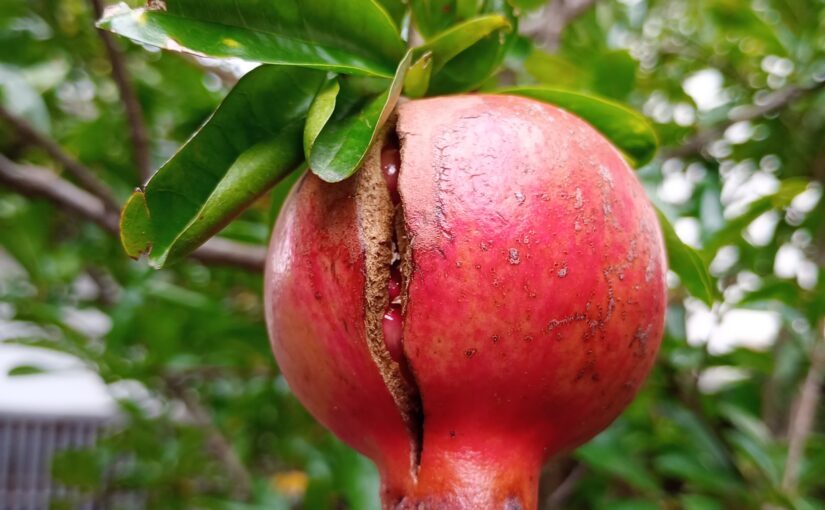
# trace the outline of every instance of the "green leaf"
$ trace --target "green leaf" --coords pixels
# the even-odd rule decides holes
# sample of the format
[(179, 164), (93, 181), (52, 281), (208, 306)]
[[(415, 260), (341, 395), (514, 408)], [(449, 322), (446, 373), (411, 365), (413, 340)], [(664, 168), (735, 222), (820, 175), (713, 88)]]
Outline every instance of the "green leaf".
[[(429, 43), (448, 34), (452, 38), (459, 37), (459, 41), (465, 41), (474, 36), (476, 40), (470, 45), (463, 48), (449, 59), (438, 74), (433, 73), (429, 91), (430, 96), (473, 90), (481, 86), (500, 65), (509, 46), (515, 40), (517, 20), (513, 13), (512, 7), (507, 0), (493, 0), (481, 2), (474, 0), (412, 0), (411, 5), (414, 20), (419, 31)], [(473, 34), (485, 24), (490, 23), (490, 18), (479, 23), (475, 17), (487, 18), (495, 15), (506, 20), (510, 28), (509, 35), (505, 36), (502, 25), (483, 35)]]
[(208, 2), (197, 0), (167, 0), (165, 10), (116, 8), (109, 10), (99, 22), (98, 26), (140, 42), (170, 50), (217, 57), (237, 57), (247, 60), (272, 64), (301, 66), (352, 74), (391, 77), (394, 65), (403, 57), (405, 46), (394, 22), (387, 12), (373, 0), (279, 0), (275, 2), (261, 2), (254, 0), (216, 0)]
[(533, 78), (541, 84), (556, 87), (581, 89), (586, 82), (589, 72), (569, 59), (557, 54), (551, 54), (534, 48), (524, 62), (524, 70)]
[(244, 76), (202, 127), (156, 174), (142, 191), (137, 191), (128, 201), (121, 217), (121, 236), (123, 246), (132, 257), (145, 252), (150, 253), (150, 263), (156, 267), (183, 257), (216, 233), (249, 204), (300, 164), (303, 159), (301, 136), (308, 109), (324, 79), (324, 72), (306, 69), (269, 66), (261, 66)]
[(322, 88), (313, 101), (309, 109), (304, 131), (303, 147), (306, 159), (309, 160), (312, 147), (320, 132), (330, 119), (335, 109), (337, 98), (341, 88), (337, 77), (332, 77)]
[(432, 52), (426, 52), (409, 68), (404, 83), (404, 92), (407, 97), (414, 98), (419, 98), (425, 95), (429, 86), (432, 73)]
[(501, 15), (494, 14), (476, 17), (452, 27), (439, 34), (420, 47), (416, 49), (416, 56), (429, 51), (433, 54), (432, 65), (432, 72), (436, 73), (443, 68), (445, 64), (487, 36), (494, 32), (505, 29), (510, 30), (512, 27), (508, 19)]
[(406, 74), (412, 60), (412, 51), (409, 51), (398, 67), (391, 85), (385, 92), (368, 101), (364, 107), (352, 114), (333, 119), (325, 125), (315, 139), (309, 159), (310, 167), (314, 173), (327, 182), (338, 182), (352, 175), (360, 166), (369, 148), (395, 107), (400, 96)]
[(377, 0), (377, 2), (390, 16), (395, 22), (396, 26), (400, 26), (407, 11), (407, 4), (402, 0)]
[[(410, 4), (416, 27), (423, 37), (428, 38), (452, 26), (458, 22), (463, 21), (458, 17), (457, 0), (411, 0)], [(462, 9), (462, 14), (467, 15), (466, 9)]]
[(592, 89), (596, 92), (607, 97), (618, 100), (625, 99), (634, 88), (638, 63), (626, 50), (614, 50), (598, 55), (592, 63)]
[(655, 132), (648, 120), (641, 114), (621, 104), (596, 96), (566, 90), (536, 86), (499, 89), (496, 93), (518, 95), (528, 97), (559, 106), (582, 118), (599, 131), (621, 150), (634, 166), (638, 167), (651, 160), (657, 148), (657, 140)]
[(136, 259), (150, 251), (152, 247), (152, 229), (150, 216), (143, 191), (137, 189), (129, 198), (121, 211), (120, 222), (120, 237), (121, 243), (127, 255)]
[(7, 374), (9, 377), (20, 376), (24, 376), (42, 374), (47, 371), (41, 367), (36, 366), (32, 365), (19, 365), (10, 369)]
[[(478, 14), (496, 14), (508, 22), (508, 26), (500, 26), (484, 35), (473, 44), (457, 54), (448, 61), (439, 72), (432, 75), (429, 95), (440, 95), (475, 90), (482, 86), (497, 70), (501, 64), (505, 55), (516, 40), (517, 36), (517, 17), (513, 14), (512, 7), (504, 0), (495, 0), (485, 3), (484, 8)], [(477, 22), (471, 19), (466, 25), (469, 30), (468, 36), (482, 24), (472, 25)], [(491, 20), (485, 20), (484, 23), (491, 23)]]
[(582, 460), (588, 466), (616, 477), (640, 490), (655, 494), (659, 491), (659, 484), (654, 476), (646, 466), (630, 457), (617, 444), (597, 438), (576, 450), (576, 456)]
[(682, 283), (690, 294), (711, 306), (717, 297), (718, 292), (713, 279), (708, 270), (708, 264), (696, 250), (681, 241), (668, 219), (658, 208), (657, 212), (662, 230), (667, 251), (669, 268), (678, 275)]

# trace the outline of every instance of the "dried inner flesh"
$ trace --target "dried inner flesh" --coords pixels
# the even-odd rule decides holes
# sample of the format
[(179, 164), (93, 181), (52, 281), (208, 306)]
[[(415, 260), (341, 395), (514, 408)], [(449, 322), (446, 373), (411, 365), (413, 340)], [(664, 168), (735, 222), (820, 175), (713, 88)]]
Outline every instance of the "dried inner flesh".
[(410, 264), (405, 260), (409, 258), (409, 246), (403, 224), (403, 208), (398, 190), (398, 175), (400, 168), (400, 152), (398, 140), (392, 128), (387, 128), (368, 155), (359, 173), (358, 196), (360, 222), (366, 257), (366, 321), (368, 346), (385, 382), (399, 409), (410, 433), (412, 448), (412, 468), (414, 473), (419, 462), (422, 436), (422, 407), (414, 378), (403, 350), (403, 317)]
[[(395, 232), (393, 230), (392, 243), (392, 255), (388, 288), (389, 303), (384, 312), (383, 323), (384, 342), (393, 360), (400, 364), (404, 364), (403, 347), (403, 334), (401, 308), (401, 293), (402, 283), (399, 269), (400, 259)], [(393, 206), (397, 207), (400, 202), (400, 197), (398, 191), (398, 172), (400, 165), (400, 153), (396, 141), (389, 135), (381, 151), (381, 165), (382, 175), (388, 190)]]

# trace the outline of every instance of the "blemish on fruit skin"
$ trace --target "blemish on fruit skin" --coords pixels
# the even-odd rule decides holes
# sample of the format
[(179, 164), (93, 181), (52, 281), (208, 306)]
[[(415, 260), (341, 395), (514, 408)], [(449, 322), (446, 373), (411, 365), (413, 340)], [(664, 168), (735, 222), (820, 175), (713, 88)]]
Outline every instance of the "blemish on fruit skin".
[(610, 171), (607, 167), (603, 165), (599, 165), (599, 171), (600, 175), (604, 181), (608, 184), (608, 186), (612, 189), (614, 188), (614, 184), (613, 177)]
[(477, 349), (475, 348), (472, 348), (465, 350), (465, 356), (467, 359), (471, 359), (477, 352)]
[(514, 496), (510, 498), (505, 502), (504, 510), (523, 510), (523, 507), (518, 498)]
[(525, 196), (522, 192), (518, 191), (514, 193), (514, 195), (519, 204), (523, 204), (525, 200)]
[(583, 205), (583, 196), (581, 188), (577, 187), (575, 190), (575, 201), (574, 208), (577, 209), (581, 209)]
[(567, 266), (563, 267), (557, 273), (559, 278), (564, 278), (567, 274), (568, 270)]
[(509, 255), (508, 260), (511, 265), (516, 265), (520, 264), (519, 254), (518, 250), (514, 248), (510, 248), (509, 251)]

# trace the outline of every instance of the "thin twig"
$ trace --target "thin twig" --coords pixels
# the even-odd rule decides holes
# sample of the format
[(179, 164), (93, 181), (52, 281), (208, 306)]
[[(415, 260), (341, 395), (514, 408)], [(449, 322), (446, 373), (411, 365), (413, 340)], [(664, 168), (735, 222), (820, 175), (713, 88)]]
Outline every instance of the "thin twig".
[(782, 479), (782, 488), (789, 493), (795, 492), (799, 476), (800, 465), (804, 457), (804, 453), (807, 441), (811, 433), (820, 398), (820, 394), (825, 378), (825, 336), (823, 336), (823, 327), (825, 327), (825, 320), (819, 323), (815, 342), (810, 353), (810, 367), (793, 405), (788, 434), (788, 452)]
[[(63, 179), (49, 170), (41, 167), (19, 165), (0, 154), (0, 183), (20, 193), (30, 197), (46, 198), (68, 212), (82, 217), (95, 223), (112, 235), (119, 236), (118, 213), (107, 208), (101, 199)], [(191, 256), (207, 265), (228, 265), (258, 272), (263, 269), (266, 253), (265, 247), (235, 242), (219, 238), (213, 238), (195, 251)]]
[[(132, 141), (135, 162), (141, 182), (145, 183), (151, 176), (150, 145), (141, 107), (129, 78), (122, 52), (118, 47), (110, 33), (98, 28), (98, 34), (103, 42), (112, 67), (112, 75), (120, 94), (121, 99), (124, 105)], [(99, 20), (103, 15), (104, 9), (103, 0), (90, 0), (95, 15)]]
[(225, 468), (231, 487), (231, 493), (236, 500), (246, 501), (251, 497), (252, 476), (240, 460), (231, 443), (213, 422), (211, 414), (207, 408), (203, 405), (194, 390), (185, 387), (178, 381), (174, 379), (165, 379), (166, 386), (173, 397), (183, 402), (195, 425), (206, 432), (209, 444), (218, 459)]
[(0, 182), (21, 194), (32, 197), (37, 196), (46, 198), (68, 212), (74, 213), (92, 221), (108, 232), (115, 234), (118, 232), (118, 218), (116, 213), (106, 207), (101, 199), (63, 179), (48, 169), (39, 167), (18, 165), (0, 154)]
[(720, 137), (728, 127), (739, 122), (750, 121), (781, 110), (796, 101), (825, 87), (825, 80), (810, 87), (789, 86), (770, 95), (761, 103), (743, 106), (732, 109), (725, 121), (719, 124), (699, 132), (676, 147), (662, 153), (664, 159), (689, 156), (698, 153), (709, 143)]
[(105, 205), (113, 211), (119, 210), (119, 204), (107, 186), (96, 176), (94, 172), (66, 153), (57, 143), (40, 132), (25, 120), (17, 116), (0, 106), (0, 119), (14, 127), (23, 141), (34, 144), (40, 147), (53, 159), (62, 166), (73, 176), (84, 189), (90, 192), (103, 201)]
[(567, 476), (556, 488), (549, 496), (546, 501), (544, 507), (545, 510), (553, 510), (563, 508), (566, 501), (572, 496), (579, 481), (586, 475), (587, 469), (585, 464), (577, 463)]
[(532, 19), (528, 18), (522, 26), (521, 33), (534, 39), (537, 45), (548, 51), (554, 52), (558, 50), (562, 35), (567, 26), (585, 13), (596, 4), (596, 0), (553, 0), (535, 15)]

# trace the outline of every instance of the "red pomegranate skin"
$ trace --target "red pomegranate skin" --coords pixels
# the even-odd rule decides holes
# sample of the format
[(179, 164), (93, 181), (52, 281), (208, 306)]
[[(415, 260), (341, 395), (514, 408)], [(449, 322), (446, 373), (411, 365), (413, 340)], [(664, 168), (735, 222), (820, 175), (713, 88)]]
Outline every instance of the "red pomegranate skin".
[(662, 337), (666, 299), (664, 250), (656, 216), (639, 182), (618, 151), (588, 124), (563, 110), (531, 99), (500, 95), (466, 95), (411, 101), (399, 106), (396, 130), (402, 147), (399, 189), (412, 261), (403, 319), (403, 350), (422, 402), (423, 432), (419, 463), (411, 452), (411, 437), (365, 345), (363, 243), (352, 201), (354, 179), (332, 186), (309, 174), (295, 187), (274, 230), (268, 263), (265, 296), (269, 331), (278, 363), (295, 394), (319, 420), (342, 439), (375, 461), (382, 476), (382, 498), (385, 508), (479, 509), (536, 509), (539, 468), (550, 456), (577, 446), (605, 428), (629, 404), (651, 368)]
[(411, 441), (400, 414), (370, 354), (366, 341), (365, 316), (365, 256), (358, 226), (357, 210), (353, 198), (356, 179), (352, 178), (337, 184), (328, 184), (308, 172), (293, 188), (280, 214), (273, 233), (265, 273), (265, 295), (266, 317), (273, 350), (280, 369), (296, 396), (318, 420), (345, 442), (371, 459), (383, 470), (404, 472), (410, 469)]

